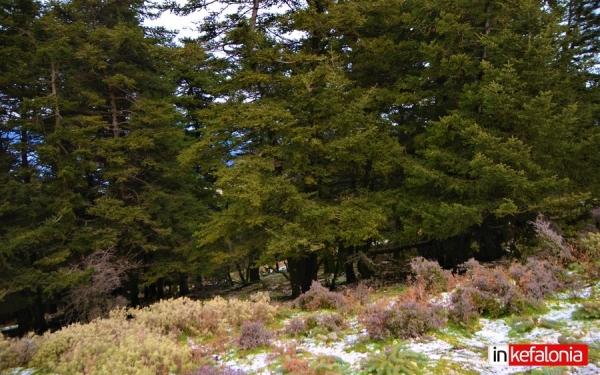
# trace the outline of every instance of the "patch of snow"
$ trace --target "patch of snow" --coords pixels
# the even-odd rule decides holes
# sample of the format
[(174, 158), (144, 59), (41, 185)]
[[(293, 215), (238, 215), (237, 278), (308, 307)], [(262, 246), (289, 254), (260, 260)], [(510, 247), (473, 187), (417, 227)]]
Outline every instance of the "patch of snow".
[(559, 299), (578, 298), (586, 299), (591, 297), (594, 292), (598, 291), (598, 288), (600, 288), (600, 282), (596, 284), (588, 286), (577, 290), (572, 290), (568, 292), (558, 293), (555, 294), (555, 297)]
[(454, 292), (454, 291), (450, 292), (444, 292), (439, 295), (434, 297), (430, 299), (430, 303), (431, 303), (438, 306), (446, 308), (450, 308), (451, 304), (451, 299)]
[(0, 332), (2, 332), (18, 329), (18, 325), (12, 325), (10, 326), (6, 326), (0, 329)]
[(227, 361), (223, 363), (226, 366), (235, 369), (240, 369), (247, 373), (264, 374), (270, 374), (270, 371), (266, 368), (269, 364), (269, 358), (268, 354), (264, 353), (257, 354), (249, 355), (243, 359), (245, 363), (240, 363), (240, 361), (232, 360)]
[(434, 360), (438, 360), (440, 359), (451, 350), (455, 347), (442, 340), (437, 339), (432, 341), (424, 343), (420, 342), (413, 342), (407, 345), (407, 349), (411, 350), (415, 352), (424, 354), (429, 358)]
[(497, 320), (481, 319), (480, 323), (482, 327), (481, 330), (477, 331), (474, 335), (481, 339), (486, 345), (492, 344), (503, 343), (507, 343), (509, 340), (508, 334), (511, 328), (502, 320)]
[(31, 375), (36, 374), (39, 372), (35, 369), (23, 368), (14, 368), (9, 371), (4, 373), (4, 374), (9, 375)]
[(531, 331), (524, 336), (523, 339), (524, 342), (533, 343), (558, 343), (558, 339), (561, 333), (551, 329), (536, 327)]
[[(441, 339), (412, 340), (408, 345), (408, 349), (426, 356), (431, 360), (430, 366), (434, 366), (440, 360), (455, 363), (458, 368), (491, 375), (510, 375), (520, 373), (527, 373), (534, 369), (541, 370), (541, 367), (494, 367), (487, 364), (487, 346), (494, 344), (522, 342), (531, 343), (557, 343), (560, 335), (565, 332), (570, 336), (587, 343), (600, 343), (600, 333), (597, 322), (573, 320), (572, 315), (580, 304), (562, 300), (548, 302), (549, 311), (538, 318), (563, 323), (560, 329), (552, 329), (536, 327), (529, 332), (513, 337), (509, 337), (511, 327), (502, 319), (480, 319), (480, 328), (468, 338), (447, 329), (442, 330), (445, 334), (453, 336), (452, 344)], [(366, 357), (379, 352), (373, 343), (366, 344), (367, 353), (361, 353), (351, 350), (352, 346), (368, 337), (368, 333), (356, 317), (348, 317), (347, 328), (343, 334), (331, 334), (299, 339), (284, 339), (273, 342), (272, 349), (295, 345), (296, 349), (310, 356), (324, 355), (337, 357), (349, 364), (352, 371), (358, 372), (361, 363)], [(267, 367), (274, 358), (267, 354), (273, 350), (267, 350), (267, 353), (248, 355), (244, 358), (235, 358), (235, 351), (220, 360), (220, 364), (245, 371), (250, 374), (265, 375), (272, 374)], [(568, 373), (578, 375), (600, 374), (600, 367), (594, 363), (588, 366), (569, 368)], [(443, 306), (449, 306), (452, 293), (443, 293), (430, 302)], [(593, 293), (592, 288), (588, 287), (577, 292), (580, 297), (589, 296)], [(193, 340), (188, 340), (189, 344), (194, 347)], [(298, 317), (306, 314), (297, 314), (292, 317)], [(562, 296), (564, 300), (570, 296)]]
[(322, 355), (338, 357), (349, 364), (352, 369), (357, 369), (360, 362), (367, 357), (367, 353), (361, 353), (353, 351), (346, 351), (348, 344), (346, 340), (339, 342), (332, 342), (328, 344), (319, 343), (312, 339), (308, 339), (297, 345), (297, 349), (301, 349), (315, 355)]

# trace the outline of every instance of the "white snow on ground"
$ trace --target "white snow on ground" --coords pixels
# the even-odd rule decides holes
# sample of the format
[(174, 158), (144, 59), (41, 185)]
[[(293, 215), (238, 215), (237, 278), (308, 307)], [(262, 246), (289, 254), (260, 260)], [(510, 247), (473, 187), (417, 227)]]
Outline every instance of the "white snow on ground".
[[(434, 366), (437, 361), (442, 360), (460, 364), (460, 368), (482, 374), (497, 375), (507, 375), (526, 372), (536, 368), (529, 367), (492, 367), (487, 364), (487, 345), (518, 342), (529, 343), (558, 343), (559, 330), (537, 327), (526, 333), (509, 338), (510, 327), (504, 319), (481, 319), (480, 321), (480, 329), (468, 337), (459, 335), (447, 329), (441, 331), (445, 334), (453, 337), (452, 344), (437, 338), (425, 338), (411, 341), (408, 345), (408, 349), (424, 354), (430, 359), (430, 366)], [(368, 336), (365, 329), (358, 322), (356, 318), (351, 318), (344, 334), (317, 335), (316, 337), (278, 340), (273, 343), (270, 352), (276, 347), (283, 348), (294, 344), (297, 351), (316, 356), (321, 355), (337, 357), (349, 364), (351, 371), (359, 373), (361, 362), (370, 354), (351, 351), (352, 346)], [(587, 343), (600, 343), (600, 330), (597, 322), (573, 320), (571, 315), (579, 305), (565, 300), (574, 297), (573, 293), (555, 295), (556, 300), (547, 303), (550, 312), (537, 316), (541, 319), (564, 323), (560, 331), (568, 332), (570, 336)], [(241, 369), (249, 374), (268, 375), (272, 373), (267, 367), (271, 358), (268, 353), (248, 355), (244, 358), (228, 359), (222, 358), (218, 363), (233, 368)], [(574, 367), (569, 369), (569, 374), (582, 375), (600, 375), (600, 367), (593, 364), (584, 367)], [(451, 293), (444, 293), (431, 302), (441, 305), (448, 305)], [(588, 287), (576, 292), (578, 298), (589, 298), (592, 294), (592, 288)], [(374, 350), (374, 346), (366, 345)], [(599, 288), (600, 284), (593, 287)]]
[(308, 341), (297, 346), (297, 349), (302, 349), (315, 355), (324, 355), (337, 357), (350, 364), (351, 368), (358, 370), (360, 362), (367, 357), (367, 353), (360, 353), (352, 351), (344, 351), (353, 344), (345, 340), (338, 342), (334, 342), (327, 344), (319, 343), (313, 340)]
[(223, 363), (227, 367), (241, 369), (247, 373), (264, 374), (271, 374), (267, 369), (269, 362), (269, 357), (267, 353), (256, 354), (250, 355), (242, 359), (245, 363), (240, 363), (236, 360), (230, 360)]

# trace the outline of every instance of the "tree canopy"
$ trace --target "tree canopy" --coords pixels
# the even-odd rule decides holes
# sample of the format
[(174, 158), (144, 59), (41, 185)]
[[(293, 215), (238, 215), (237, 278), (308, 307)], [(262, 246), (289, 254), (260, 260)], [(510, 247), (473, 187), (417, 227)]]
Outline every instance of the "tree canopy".
[[(157, 8), (142, 0), (115, 1), (85, 0), (56, 1), (0, 0), (0, 260), (0, 317), (18, 319), (21, 332), (46, 330), (44, 314), (52, 309), (71, 309), (83, 320), (96, 314), (72, 299), (86, 287), (96, 284), (101, 274), (120, 280), (94, 292), (104, 296), (100, 313), (111, 308), (121, 294), (133, 305), (165, 297), (166, 286), (173, 296), (189, 293), (189, 283), (202, 284), (201, 277), (224, 276), (236, 268), (245, 283), (256, 279), (258, 266), (287, 261), (293, 296), (309, 289), (321, 262), (332, 262), (335, 274), (345, 271), (348, 282), (356, 279), (355, 264), (363, 277), (369, 276), (368, 255), (414, 247), (449, 268), (472, 257), (485, 261), (517, 253), (532, 236), (528, 222), (543, 212), (574, 234), (587, 211), (598, 204), (600, 188), (600, 103), (599, 56), (600, 4), (593, 0), (536, 1), (400, 0), (231, 1), (166, 3)], [(176, 40), (168, 29), (144, 27), (142, 21), (160, 10), (198, 15), (199, 38)]]

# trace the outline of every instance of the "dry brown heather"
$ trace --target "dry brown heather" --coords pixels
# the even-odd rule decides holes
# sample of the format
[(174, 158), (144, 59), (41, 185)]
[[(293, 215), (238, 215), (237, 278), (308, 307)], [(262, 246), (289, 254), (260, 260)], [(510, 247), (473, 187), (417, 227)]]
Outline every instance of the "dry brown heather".
[[(206, 302), (195, 301), (185, 298), (166, 300), (141, 309), (121, 309), (113, 311), (108, 319), (96, 319), (88, 324), (74, 324), (53, 333), (48, 333), (43, 336), (14, 340), (0, 339), (0, 370), (17, 366), (24, 366), (50, 370), (60, 374), (156, 374), (181, 373), (192, 370), (197, 367), (193, 360), (192, 349), (187, 343), (182, 345), (178, 340), (182, 333), (206, 336), (227, 335), (232, 329), (238, 331), (244, 322), (271, 322), (278, 308), (270, 304), (268, 295), (261, 293), (251, 296), (251, 301), (227, 300), (219, 297)], [(32, 340), (33, 344), (25, 348), (25, 340)]]

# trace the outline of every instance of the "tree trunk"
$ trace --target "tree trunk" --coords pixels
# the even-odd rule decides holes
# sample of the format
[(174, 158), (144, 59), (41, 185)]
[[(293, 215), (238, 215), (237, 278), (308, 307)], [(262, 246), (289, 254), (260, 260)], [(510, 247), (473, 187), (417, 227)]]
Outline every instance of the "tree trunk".
[(254, 31), (256, 26), (257, 17), (259, 8), (260, 0), (253, 0), (252, 12), (250, 20), (250, 27), (251, 31)]
[(164, 283), (162, 278), (161, 278), (157, 280), (156, 285), (156, 296), (157, 300), (161, 300), (164, 299), (165, 294), (164, 291)]
[(140, 291), (139, 288), (139, 278), (137, 274), (133, 273), (130, 273), (128, 279), (127, 288), (129, 292), (128, 300), (129, 299), (131, 307), (136, 307), (140, 305), (139, 296)]
[(21, 144), (20, 146), (21, 168), (23, 172), (22, 178), (24, 183), (30, 183), (31, 179), (31, 172), (29, 169), (28, 151), (29, 149), (28, 134), (26, 130), (21, 130), (20, 135), (20, 140)]
[(333, 291), (335, 290), (336, 286), (336, 281), (338, 276), (340, 265), (340, 261), (339, 254), (335, 262), (335, 266), (332, 279), (330, 286), (330, 290)]
[(41, 290), (39, 290), (34, 294), (27, 291), (22, 292), (25, 307), (17, 313), (18, 335), (21, 337), (32, 331), (38, 334), (43, 334), (47, 329), (47, 323), (45, 319), (45, 311), (42, 298)]
[(47, 323), (45, 317), (45, 308), (43, 302), (41, 289), (38, 289), (35, 298), (33, 308), (33, 329), (36, 334), (40, 335), (47, 331)]
[(354, 250), (345, 247), (341, 244), (339, 244), (339, 250), (338, 255), (344, 262), (344, 266), (346, 278), (346, 283), (354, 283), (358, 281), (354, 269), (354, 262), (348, 261), (348, 257), (353, 254)]
[(245, 274), (241, 267), (239, 263), (236, 263), (235, 265), (239, 276), (241, 281), (244, 285), (248, 283), (248, 281)]
[(473, 256), (471, 248), (471, 235), (467, 233), (442, 240), (436, 240), (429, 246), (419, 248), (419, 255), (423, 256), (424, 258), (437, 260), (443, 268), (454, 268), (458, 265), (466, 261)]
[(189, 291), (188, 278), (187, 274), (180, 274), (179, 277), (179, 295), (182, 296), (189, 294)]
[(359, 260), (357, 264), (357, 268), (360, 274), (362, 279), (371, 279), (375, 274), (376, 273), (367, 266), (362, 260)]
[(18, 332), (18, 337), (22, 337), (29, 332), (33, 330), (33, 317), (30, 310), (29, 305), (18, 312), (17, 316)]
[(331, 274), (335, 272), (335, 268), (337, 264), (336, 260), (329, 254), (323, 258), (324, 272), (326, 274)]
[(346, 262), (344, 266), (345, 267), (346, 281), (348, 283), (356, 283), (358, 280), (356, 274), (354, 270), (354, 263), (352, 262)]
[(249, 283), (258, 282), (260, 281), (260, 278), (259, 267), (250, 267), (248, 271), (248, 279)]
[(316, 253), (312, 252), (307, 256), (297, 259), (292, 258), (288, 259), (288, 268), (292, 290), (292, 298), (296, 298), (302, 293), (306, 292), (310, 289), (312, 282), (317, 279), (318, 267), (318, 258)]

